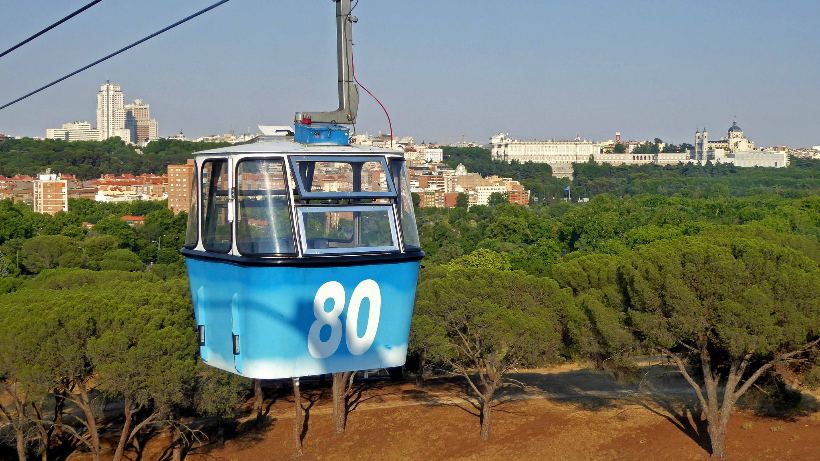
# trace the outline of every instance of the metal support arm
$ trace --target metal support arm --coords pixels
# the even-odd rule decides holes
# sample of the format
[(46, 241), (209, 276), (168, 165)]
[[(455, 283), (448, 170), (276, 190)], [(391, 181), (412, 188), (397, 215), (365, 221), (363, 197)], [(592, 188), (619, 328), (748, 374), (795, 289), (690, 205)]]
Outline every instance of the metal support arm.
[(359, 99), (358, 90), (353, 77), (352, 45), (352, 25), (357, 19), (351, 15), (351, 0), (333, 0), (336, 4), (337, 41), (338, 79), (339, 107), (336, 111), (328, 112), (300, 112), (296, 114), (295, 121), (300, 123), (309, 121), (313, 123), (355, 124), (358, 110)]

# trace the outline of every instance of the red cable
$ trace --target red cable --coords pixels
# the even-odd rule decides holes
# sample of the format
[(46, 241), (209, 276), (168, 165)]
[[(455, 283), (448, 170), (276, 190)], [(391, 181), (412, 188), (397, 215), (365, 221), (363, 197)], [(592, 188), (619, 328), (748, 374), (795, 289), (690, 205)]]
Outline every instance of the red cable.
[(386, 116), (388, 121), (390, 133), (391, 149), (393, 145), (393, 131), (392, 122), (388, 111), (384, 105), (374, 94), (358, 81), (355, 70), (355, 62), (353, 56), (354, 54), (351, 49), (351, 65), (354, 81), (363, 89), (380, 105)]

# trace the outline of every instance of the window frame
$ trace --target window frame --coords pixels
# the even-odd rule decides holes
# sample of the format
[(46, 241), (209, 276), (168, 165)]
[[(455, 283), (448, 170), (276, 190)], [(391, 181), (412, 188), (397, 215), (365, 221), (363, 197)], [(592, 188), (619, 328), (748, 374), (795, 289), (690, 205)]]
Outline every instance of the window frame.
[[(185, 239), (182, 246), (187, 249), (194, 249), (198, 247), (200, 242), (200, 211), (201, 207), (200, 202), (200, 198), (199, 169), (195, 162), (194, 165), (191, 181), (191, 194), (194, 198), (188, 202), (188, 221), (186, 224), (186, 230)], [(196, 203), (195, 209), (193, 213), (193, 224), (195, 236), (193, 243), (189, 243), (187, 239), (192, 217), (191, 216), (192, 212), (191, 207), (191, 203)]]
[[(392, 158), (389, 163), (393, 177), (394, 185), (397, 191), (397, 196), (395, 200), (395, 211), (398, 221), (397, 227), (400, 232), (402, 251), (405, 252), (421, 251), (421, 247), (419, 231), (412, 200), (412, 192), (410, 191), (409, 176), (406, 159), (400, 158)], [(415, 227), (415, 236), (418, 243), (408, 244), (407, 238), (404, 227), (405, 223), (405, 209), (402, 196), (402, 189), (406, 183), (410, 208), (409, 210), (413, 217), (412, 227)]]
[[(248, 156), (237, 159), (234, 166), (235, 190), (234, 211), (234, 240), (237, 253), (242, 256), (257, 257), (293, 257), (297, 255), (298, 251), (298, 244), (299, 240), (296, 234), (292, 212), (293, 208), (293, 204), (291, 199), (288, 163), (284, 156), (268, 156), (262, 157)], [(266, 161), (276, 160), (281, 161), (285, 187), (284, 192), (287, 202), (288, 225), (291, 231), (291, 238), (293, 251), (286, 253), (257, 253), (243, 252), (240, 247), (238, 238), (239, 231), (238, 227), (240, 214), (240, 203), (241, 191), (239, 185), (239, 167), (243, 162)]]
[[(390, 198), (396, 199), (397, 193), (394, 185), (391, 171), (384, 156), (372, 155), (341, 156), (339, 155), (291, 155), (289, 158), (290, 165), (299, 195), (303, 200), (318, 199), (356, 199), (360, 198), (367, 199)], [(381, 165), (385, 176), (388, 191), (378, 192), (361, 191), (357, 192), (315, 192), (307, 191), (303, 182), (299, 169), (299, 162), (331, 162), (352, 164), (357, 163), (377, 162)]]
[[(205, 252), (221, 254), (229, 254), (233, 251), (234, 243), (234, 220), (231, 215), (232, 186), (230, 178), (231, 176), (231, 162), (229, 157), (213, 157), (202, 160), (199, 170), (200, 174), (198, 177), (199, 201), (199, 207), (198, 218), (200, 222), (199, 226), (199, 241), (202, 247)], [(225, 170), (227, 174), (225, 180), (227, 183), (227, 196), (226, 213), (227, 223), (230, 230), (228, 248), (224, 251), (218, 250), (208, 246), (206, 242), (204, 225), (206, 221), (204, 218), (205, 210), (202, 206), (204, 202), (203, 198), (204, 190), (201, 185), (202, 172), (208, 163), (216, 163), (218, 162), (225, 162), (226, 166)]]
[[(296, 208), (297, 212), (297, 225), (300, 232), (299, 245), (302, 250), (303, 255), (308, 256), (356, 254), (377, 253), (401, 253), (400, 242), (396, 227), (397, 222), (393, 205), (386, 205), (329, 206), (301, 205)], [(304, 219), (304, 213), (351, 212), (367, 212), (370, 211), (387, 211), (390, 228), (392, 246), (370, 247), (337, 248), (309, 249), (307, 245), (307, 237)]]

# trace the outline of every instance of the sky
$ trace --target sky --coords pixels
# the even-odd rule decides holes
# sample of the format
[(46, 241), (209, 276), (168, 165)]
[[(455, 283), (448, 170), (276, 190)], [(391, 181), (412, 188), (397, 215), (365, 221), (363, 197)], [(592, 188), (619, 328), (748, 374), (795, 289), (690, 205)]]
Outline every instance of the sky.
[[(713, 138), (722, 137), (735, 118), (748, 137), (760, 145), (820, 146), (820, 2), (816, 0), (761, 1), (757, 0), (570, 0), (361, 0), (354, 13), (359, 19), (354, 30), (357, 75), (389, 108), (396, 134), (414, 136), (417, 141), (455, 142), (464, 139), (485, 144), (495, 133), (506, 132), (517, 139), (611, 139), (618, 130), (626, 140), (660, 138), (672, 143), (692, 142), (696, 128), (708, 128)], [(232, 0), (214, 10), (113, 59), (0, 112), (0, 132), (20, 136), (45, 136), (45, 129), (75, 120), (95, 121), (96, 90), (108, 79), (121, 85), (128, 101), (139, 97), (149, 103), (163, 137), (182, 131), (189, 137), (233, 131), (239, 134), (260, 124), (290, 124), (296, 111), (328, 111), (337, 107), (334, 6), (329, 0)], [(104, 0), (100, 4), (0, 60), (0, 105), (211, 4), (216, 0)], [(4, 49), (88, 2), (84, 0), (0, 0), (0, 49)], [(357, 131), (375, 134), (388, 128), (379, 107), (362, 91)]]

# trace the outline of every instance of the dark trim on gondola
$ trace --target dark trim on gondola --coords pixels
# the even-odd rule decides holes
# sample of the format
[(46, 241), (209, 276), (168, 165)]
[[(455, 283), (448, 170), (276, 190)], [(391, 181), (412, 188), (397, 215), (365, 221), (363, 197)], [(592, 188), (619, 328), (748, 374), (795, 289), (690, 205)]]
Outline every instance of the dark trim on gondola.
[(244, 266), (270, 266), (305, 267), (354, 266), (376, 264), (396, 263), (421, 260), (426, 255), (420, 250), (402, 253), (359, 254), (355, 255), (327, 256), (307, 256), (299, 258), (292, 256), (258, 257), (240, 256), (200, 251), (183, 248), (180, 252), (186, 257), (201, 260), (219, 261)]

